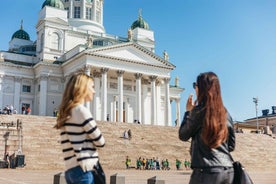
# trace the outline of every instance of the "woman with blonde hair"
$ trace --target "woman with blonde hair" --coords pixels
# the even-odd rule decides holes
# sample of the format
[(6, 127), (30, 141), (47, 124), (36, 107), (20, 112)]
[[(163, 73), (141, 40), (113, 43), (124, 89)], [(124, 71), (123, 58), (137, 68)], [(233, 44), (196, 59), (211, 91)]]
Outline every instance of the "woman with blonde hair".
[(85, 102), (89, 102), (93, 100), (93, 96), (95, 92), (93, 79), (85, 74), (81, 73), (77, 73), (72, 75), (67, 84), (65, 89), (59, 110), (59, 115), (57, 118), (57, 123), (54, 127), (60, 130), (62, 150), (64, 158), (66, 171), (65, 172), (65, 179), (68, 184), (94, 184), (94, 178), (92, 172), (95, 168), (99, 166), (99, 159), (96, 147), (102, 147), (105, 145), (105, 141), (89, 109), (84, 106)]
[(205, 72), (207, 73), (202, 73), (197, 77), (197, 81), (193, 85), (197, 95), (197, 99), (194, 103), (191, 94), (187, 101), (185, 115), (179, 130), (179, 138), (183, 141), (187, 141), (192, 137), (191, 148), (191, 167), (193, 170), (190, 180), (190, 184), (229, 184), (233, 183), (234, 173), (230, 152), (234, 150), (235, 146), (235, 137), (232, 119), (223, 104), (221, 93), (219, 80), (216, 74), (212, 72)]

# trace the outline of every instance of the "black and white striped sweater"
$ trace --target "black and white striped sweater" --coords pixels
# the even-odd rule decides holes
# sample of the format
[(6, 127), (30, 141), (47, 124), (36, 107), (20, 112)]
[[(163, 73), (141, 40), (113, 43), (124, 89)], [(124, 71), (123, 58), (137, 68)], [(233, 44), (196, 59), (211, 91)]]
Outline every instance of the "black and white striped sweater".
[(80, 165), (84, 172), (93, 170), (94, 165), (98, 162), (98, 153), (96, 147), (103, 147), (105, 144), (105, 140), (95, 122), (90, 111), (82, 103), (72, 109), (72, 116), (64, 125), (60, 130), (62, 149), (64, 157), (65, 165), (66, 170)]

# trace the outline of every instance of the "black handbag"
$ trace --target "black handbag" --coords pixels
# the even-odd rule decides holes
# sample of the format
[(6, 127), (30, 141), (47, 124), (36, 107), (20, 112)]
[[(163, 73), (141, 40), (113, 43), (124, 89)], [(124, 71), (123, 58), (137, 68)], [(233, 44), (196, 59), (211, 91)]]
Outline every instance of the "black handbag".
[(94, 179), (94, 183), (97, 184), (106, 184), (106, 177), (101, 165), (99, 162), (99, 160), (96, 165), (95, 165), (93, 170), (92, 171)]
[(253, 182), (249, 175), (246, 171), (245, 169), (239, 161), (235, 161), (234, 163), (233, 161), (234, 175), (234, 180), (233, 184), (253, 184)]

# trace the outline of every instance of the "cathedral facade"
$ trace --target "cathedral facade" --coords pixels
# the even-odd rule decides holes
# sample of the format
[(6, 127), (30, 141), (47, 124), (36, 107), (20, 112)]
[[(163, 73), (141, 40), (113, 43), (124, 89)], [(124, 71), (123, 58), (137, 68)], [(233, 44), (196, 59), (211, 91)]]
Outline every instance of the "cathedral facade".
[[(130, 123), (137, 122), (145, 124), (171, 126), (180, 122), (180, 98), (184, 89), (178, 86), (178, 79), (175, 79), (174, 84), (170, 85), (171, 79), (170, 74), (176, 67), (170, 62), (166, 51), (162, 57), (155, 54), (155, 47), (154, 32), (150, 29), (148, 24), (142, 17), (141, 13), (126, 32), (128, 36), (122, 37), (107, 34), (103, 25), (103, 0), (45, 0), (40, 11), (36, 27), (36, 41), (31, 41), (29, 35), (23, 28), (22, 23), (19, 30), (14, 33), (9, 43), (9, 51), (0, 51), (0, 108), (10, 105), (17, 109), (18, 113), (22, 113), (22, 106), (32, 108), (31, 114), (51, 116), (60, 104), (64, 87), (70, 76), (76, 72), (84, 72), (94, 78), (95, 92), (94, 100), (86, 105), (90, 109), (96, 120), (103, 121), (126, 122)], [(172, 104), (175, 104), (175, 118), (172, 122)]]

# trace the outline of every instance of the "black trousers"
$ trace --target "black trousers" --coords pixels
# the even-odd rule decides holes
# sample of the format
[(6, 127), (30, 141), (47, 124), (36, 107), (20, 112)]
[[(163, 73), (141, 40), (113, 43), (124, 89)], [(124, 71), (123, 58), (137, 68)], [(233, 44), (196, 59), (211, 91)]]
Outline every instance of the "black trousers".
[(215, 167), (211, 168), (203, 168), (205, 169), (198, 168), (194, 168), (191, 176), (189, 184), (231, 184), (233, 183), (234, 175), (234, 169), (231, 167)]

